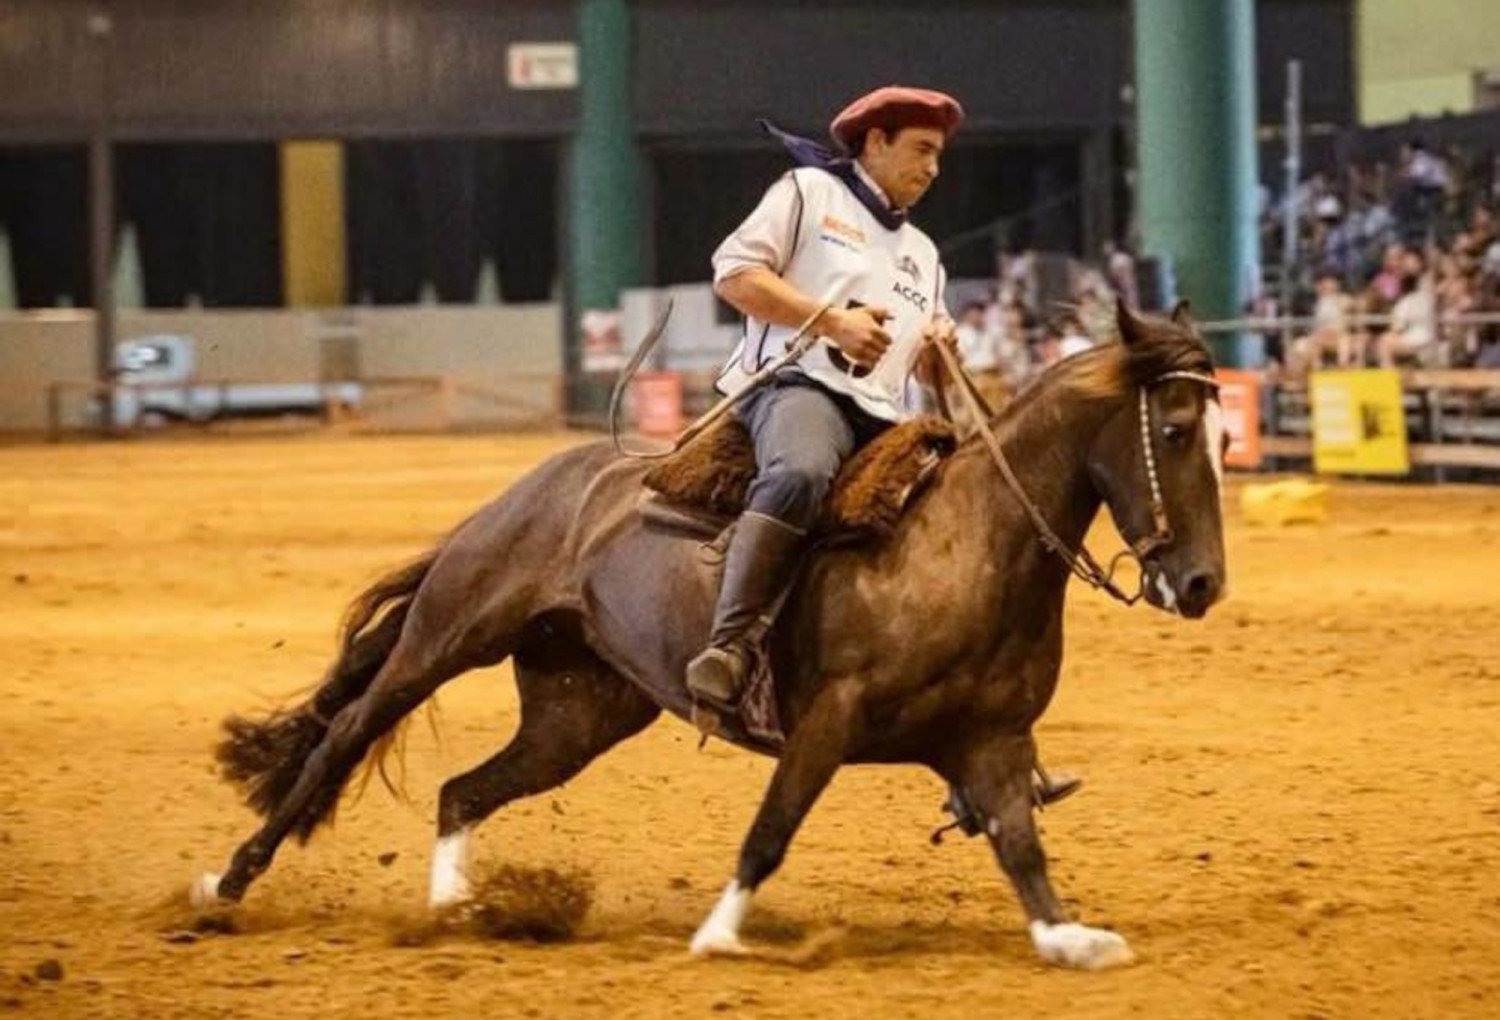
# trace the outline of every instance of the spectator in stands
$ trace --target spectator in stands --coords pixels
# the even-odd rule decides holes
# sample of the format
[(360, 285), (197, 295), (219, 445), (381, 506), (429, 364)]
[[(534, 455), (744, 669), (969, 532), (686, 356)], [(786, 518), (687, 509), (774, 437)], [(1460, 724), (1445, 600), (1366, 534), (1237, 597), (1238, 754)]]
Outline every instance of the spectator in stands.
[(1125, 248), (1109, 243), (1104, 248), (1106, 274), (1110, 288), (1131, 308), (1139, 308), (1140, 302), (1135, 259)]
[(1329, 194), (1320, 199), (1316, 208), (1318, 226), (1315, 231), (1313, 249), (1321, 273), (1333, 273), (1342, 278), (1356, 273), (1360, 267), (1360, 258), (1364, 244), (1361, 217), (1353, 213), (1345, 215), (1337, 197)]
[(1500, 239), (1500, 227), (1497, 223), (1495, 213), (1488, 205), (1475, 205), (1470, 218), (1468, 228), (1454, 238), (1453, 250), (1456, 255), (1472, 258), (1477, 265), (1491, 245)]
[(1380, 270), (1371, 280), (1367, 289), (1372, 300), (1370, 311), (1382, 312), (1393, 306), (1403, 292), (1402, 284), (1406, 273), (1407, 249), (1402, 243), (1390, 243), (1384, 249)]
[(1349, 321), (1353, 310), (1353, 299), (1344, 291), (1340, 277), (1336, 272), (1326, 271), (1319, 274), (1316, 284), (1317, 299), (1313, 311), (1313, 328), (1309, 334), (1296, 340), (1287, 368), (1290, 375), (1300, 376), (1320, 367), (1331, 354), (1338, 368), (1349, 368), (1356, 364), (1356, 353)]
[(1400, 361), (1414, 361), (1430, 358), (1437, 338), (1435, 293), (1425, 273), (1402, 276), (1402, 294), (1392, 309), (1390, 327), (1376, 338), (1376, 356), (1379, 367), (1394, 368)]
[(969, 372), (986, 403), (996, 411), (1003, 406), (1013, 392), (1005, 371), (1005, 354), (997, 321), (989, 315), (989, 306), (983, 301), (970, 301), (961, 309), (956, 327), (956, 335), (960, 358), (965, 368)]
[(1443, 158), (1429, 151), (1421, 139), (1414, 139), (1403, 146), (1396, 195), (1396, 213), (1401, 225), (1402, 238), (1409, 243), (1418, 243), (1434, 231), (1435, 221), (1451, 179), (1447, 163)]
[(1436, 289), (1436, 298), (1439, 352), (1440, 361), (1448, 366), (1470, 364), (1477, 352), (1478, 344), (1477, 327), (1471, 324), (1449, 320), (1469, 316), (1477, 311), (1477, 275), (1459, 267), (1459, 258), (1455, 255), (1447, 255), (1441, 260)]
[(1093, 340), (1075, 313), (1066, 313), (1053, 320), (1052, 327), (1060, 337), (1058, 347), (1060, 358), (1064, 359), (1091, 349), (1094, 345)]
[(1028, 343), (1029, 311), (1018, 300), (998, 307), (998, 319), (1002, 372), (1012, 394), (1026, 383), (1038, 369)]
[[(1480, 269), (1476, 291), (1476, 310), (1485, 313), (1500, 315), (1500, 241), (1496, 241), (1488, 249)], [(1475, 367), (1500, 369), (1500, 323), (1487, 323), (1480, 326), (1477, 332), (1477, 349), (1474, 361)]]
[(1031, 346), (1033, 371), (1038, 374), (1060, 361), (1063, 357), (1062, 350), (1063, 333), (1060, 325), (1056, 319), (1049, 321), (1039, 334)]

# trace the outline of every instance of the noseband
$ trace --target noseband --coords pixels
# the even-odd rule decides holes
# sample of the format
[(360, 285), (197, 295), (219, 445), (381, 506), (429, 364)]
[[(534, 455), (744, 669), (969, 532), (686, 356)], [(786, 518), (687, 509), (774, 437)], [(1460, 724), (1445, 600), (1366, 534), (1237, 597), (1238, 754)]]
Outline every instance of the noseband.
[[(990, 426), (975, 385), (946, 343), (938, 342), (936, 346), (950, 374), (957, 380), (970, 414), (977, 423), (979, 432), (1006, 483), (1018, 498), (1038, 533), (1042, 545), (1064, 561), (1073, 575), (1128, 606), (1142, 599), (1146, 583), (1145, 560), (1174, 539), (1162, 495), (1151, 429), (1148, 391), (1158, 385), (1176, 379), (1195, 381), (1216, 392), (1221, 384), (1210, 375), (1188, 371), (1167, 371), (1139, 388), (1139, 418), (1142, 449), (1150, 490), (1154, 532), (1133, 543), (1111, 559), (1108, 569), (1104, 568), (1083, 545), (1075, 552), (1053, 531), (1021, 485)], [(1135, 560), (1141, 570), (1137, 591), (1133, 594), (1125, 593), (1113, 579), (1120, 562), (1127, 557)]]

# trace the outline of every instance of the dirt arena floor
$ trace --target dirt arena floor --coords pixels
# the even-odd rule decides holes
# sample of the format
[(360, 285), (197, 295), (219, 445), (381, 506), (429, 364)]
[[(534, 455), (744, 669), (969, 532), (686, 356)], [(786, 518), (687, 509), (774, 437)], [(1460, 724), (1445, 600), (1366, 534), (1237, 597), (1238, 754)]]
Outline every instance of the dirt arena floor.
[(306, 848), (289, 845), (234, 918), (234, 933), (194, 932), (182, 891), (203, 868), (219, 869), (254, 820), (215, 775), (209, 752), (224, 714), (269, 704), (319, 678), (344, 604), (378, 572), (414, 553), (571, 437), (295, 438), (0, 448), (0, 1015), (62, 1017), (944, 1017), (964, 1016), (1394, 1018), (1500, 1016), (1500, 593), (1500, 489), (1338, 485), (1327, 525), (1265, 531), (1230, 516), (1231, 598), (1197, 625), (1075, 590), (1061, 694), (1038, 730), (1048, 763), (1085, 773), (1087, 789), (1042, 818), (1056, 882), (1082, 920), (1120, 929), (1141, 957), (1132, 969), (1092, 975), (1044, 968), (1032, 953), (1013, 894), (979, 840), (928, 845), (943, 789), (919, 769), (862, 768), (841, 773), (757, 903), (747, 934), (763, 952), (749, 961), (692, 961), (685, 943), (726, 880), (770, 769), (767, 761), (697, 742), (686, 726), (666, 719), (558, 792), (501, 811), (476, 838), (480, 859), (587, 872), (595, 902), (572, 941), (544, 945), (422, 930), (437, 783), (494, 752), (515, 724), (516, 700), (506, 669), (466, 676), (443, 690), (439, 738), (422, 725), (411, 728), (407, 804), (374, 787)]

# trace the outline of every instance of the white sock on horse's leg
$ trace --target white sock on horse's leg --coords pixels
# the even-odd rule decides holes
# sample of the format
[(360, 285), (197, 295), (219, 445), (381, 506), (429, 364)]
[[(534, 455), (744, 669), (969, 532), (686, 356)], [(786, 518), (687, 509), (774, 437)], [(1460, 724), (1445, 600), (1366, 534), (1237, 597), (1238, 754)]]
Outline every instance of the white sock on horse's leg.
[(218, 887), (222, 876), (218, 873), (212, 872), (205, 872), (189, 887), (189, 900), (191, 905), (197, 908), (201, 908), (213, 906), (219, 902)]
[(435, 846), (432, 863), (429, 904), (436, 910), (466, 901), (471, 897), (471, 889), (467, 875), (469, 828), (463, 828), (439, 839)]
[(1099, 970), (1133, 963), (1135, 958), (1126, 940), (1115, 932), (1074, 923), (1049, 924), (1045, 921), (1038, 920), (1030, 922), (1029, 929), (1035, 948), (1045, 961), (1057, 965), (1088, 970)]
[(742, 889), (737, 881), (731, 881), (708, 917), (700, 927), (691, 941), (690, 950), (693, 955), (701, 956), (715, 954), (742, 954), (748, 951), (739, 938), (739, 931), (748, 911), (753, 893), (749, 890)]

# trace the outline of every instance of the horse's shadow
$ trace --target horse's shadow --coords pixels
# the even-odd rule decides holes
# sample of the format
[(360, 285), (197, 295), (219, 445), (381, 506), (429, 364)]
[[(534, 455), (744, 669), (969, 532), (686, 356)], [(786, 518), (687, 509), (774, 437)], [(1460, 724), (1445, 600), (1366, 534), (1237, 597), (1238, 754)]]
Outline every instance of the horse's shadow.
[[(564, 952), (571, 946), (601, 950), (622, 960), (657, 961), (674, 957), (689, 959), (685, 948), (692, 932), (691, 919), (664, 914), (602, 913), (591, 916), (566, 937), (540, 940), (524, 936), (498, 937), (418, 908), (412, 910), (297, 908), (272, 897), (255, 906), (205, 912), (195, 910), (175, 896), (143, 913), (142, 920), (170, 941), (209, 938), (281, 935), (293, 931), (318, 931), (327, 944), (353, 946), (373, 940), (405, 948), (519, 945)], [(802, 919), (764, 908), (746, 923), (743, 935), (752, 952), (729, 961), (815, 971), (848, 960), (896, 964), (920, 957), (1007, 956), (1012, 941), (1017, 959), (1027, 956), (1022, 937), (994, 926), (945, 921), (908, 921), (887, 925), (853, 924), (837, 919)]]
[[(725, 958), (739, 962), (813, 970), (846, 960), (880, 962), (896, 965), (927, 956), (948, 959), (965, 955), (992, 957), (998, 952), (1006, 955), (1007, 944), (1014, 940), (1017, 959), (1027, 956), (1023, 939), (993, 926), (949, 922), (907, 921), (889, 925), (853, 924), (838, 919), (810, 920), (795, 918), (763, 907), (745, 923), (742, 934), (751, 952), (745, 956)], [(690, 925), (661, 917), (635, 921), (616, 917), (589, 928), (580, 940), (618, 946), (624, 955), (650, 957), (682, 954), (691, 929)]]

